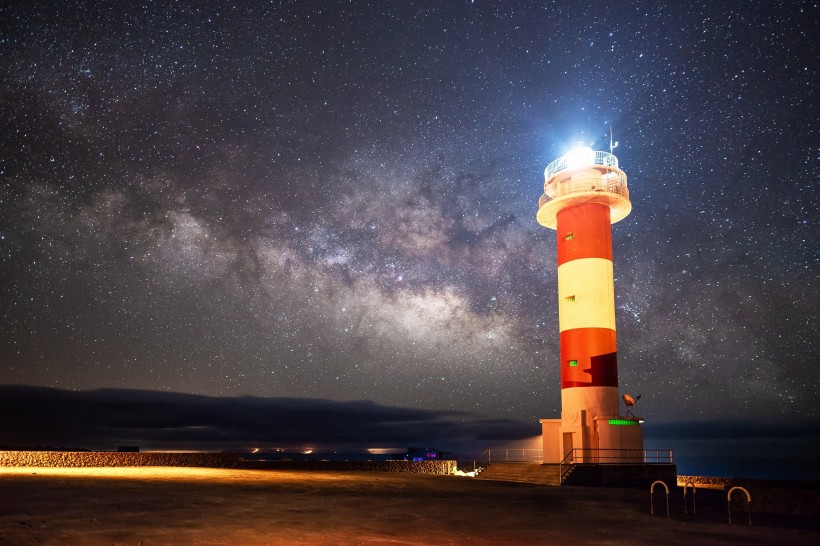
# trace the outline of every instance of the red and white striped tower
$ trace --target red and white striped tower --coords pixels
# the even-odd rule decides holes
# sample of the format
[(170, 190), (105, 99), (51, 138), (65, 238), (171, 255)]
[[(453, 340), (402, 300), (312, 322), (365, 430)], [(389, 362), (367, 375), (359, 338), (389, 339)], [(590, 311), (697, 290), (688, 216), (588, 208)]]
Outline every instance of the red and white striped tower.
[(544, 194), (539, 201), (537, 219), (540, 224), (557, 231), (558, 284), (562, 412), (560, 420), (543, 420), (544, 460), (563, 458), (575, 448), (575, 461), (619, 461), (622, 449), (642, 449), (642, 436), (638, 420), (619, 416), (619, 403), (611, 225), (627, 216), (631, 210), (626, 174), (618, 168), (618, 159), (611, 153), (579, 148), (550, 163), (545, 170)]

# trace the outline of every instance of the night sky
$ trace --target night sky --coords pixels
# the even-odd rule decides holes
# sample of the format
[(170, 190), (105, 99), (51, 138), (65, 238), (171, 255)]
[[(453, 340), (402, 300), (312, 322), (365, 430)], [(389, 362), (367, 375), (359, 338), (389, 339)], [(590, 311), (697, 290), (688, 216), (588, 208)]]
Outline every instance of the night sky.
[(820, 109), (818, 105), (818, 6), (810, 1), (542, 2), (469, 1), (335, 2), (6, 2), (0, 9), (0, 384), (75, 390), (162, 391), (184, 397), (311, 399), (319, 406), (362, 401), (363, 407), (428, 412), (454, 421), (485, 418), (538, 426), (538, 419), (558, 417), (560, 409), (555, 233), (534, 220), (546, 165), (580, 143), (608, 151), (611, 129), (633, 202), (633, 214), (613, 227), (620, 391), (643, 395), (637, 409), (649, 425), (684, 422), (818, 422), (818, 370)]

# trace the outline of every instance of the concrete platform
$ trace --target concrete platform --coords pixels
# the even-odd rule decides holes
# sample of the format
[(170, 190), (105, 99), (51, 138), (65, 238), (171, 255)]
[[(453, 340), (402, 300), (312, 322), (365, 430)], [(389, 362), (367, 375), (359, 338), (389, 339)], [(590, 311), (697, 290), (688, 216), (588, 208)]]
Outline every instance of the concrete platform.
[(677, 477), (676, 465), (672, 464), (603, 464), (586, 463), (575, 465), (563, 485), (573, 485), (619, 487), (638, 487), (643, 486), (647, 487), (655, 481), (663, 481), (670, 487), (676, 485)]
[[(660, 480), (673, 487), (677, 481), (676, 464), (596, 464), (588, 463), (575, 465), (571, 468), (563, 467), (557, 464), (545, 464), (533, 462), (490, 462), (476, 478), (486, 480), (516, 482), (556, 486), (560, 485), (622, 487), (648, 486), (655, 481)], [(570, 470), (563, 484), (561, 482), (561, 471)]]
[(229, 545), (307, 544), (426, 545), (430, 544), (477, 545), (518, 544), (695, 544), (702, 546), (733, 544), (820, 544), (820, 530), (814, 517), (758, 516), (754, 525), (728, 525), (723, 491), (698, 492), (698, 516), (686, 516), (677, 492), (671, 498), (672, 517), (650, 516), (648, 492), (643, 489), (559, 487), (477, 480), (463, 477), (373, 472), (332, 472), (139, 467), (134, 468), (0, 468), (0, 544), (29, 545), (192, 544)]

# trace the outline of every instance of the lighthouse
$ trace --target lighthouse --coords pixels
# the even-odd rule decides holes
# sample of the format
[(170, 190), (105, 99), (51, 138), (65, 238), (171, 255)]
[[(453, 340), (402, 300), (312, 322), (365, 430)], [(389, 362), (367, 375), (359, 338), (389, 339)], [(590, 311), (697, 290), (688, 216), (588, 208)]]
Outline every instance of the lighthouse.
[(544, 194), (540, 197), (537, 220), (541, 225), (556, 231), (560, 351), (561, 419), (542, 419), (543, 462), (547, 463), (565, 461), (576, 462), (628, 462), (642, 455), (643, 444), (640, 418), (619, 415), (618, 365), (611, 226), (626, 217), (632, 209), (625, 173), (619, 168), (618, 159), (610, 152), (597, 151), (582, 146), (551, 162), (545, 169)]

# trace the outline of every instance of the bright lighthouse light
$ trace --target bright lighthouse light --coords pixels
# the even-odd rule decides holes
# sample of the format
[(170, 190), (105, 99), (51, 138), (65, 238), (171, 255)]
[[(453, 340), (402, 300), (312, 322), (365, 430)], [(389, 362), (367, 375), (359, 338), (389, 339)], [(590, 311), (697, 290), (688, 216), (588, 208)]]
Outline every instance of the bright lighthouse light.
[(567, 168), (572, 169), (594, 165), (595, 159), (595, 152), (589, 147), (579, 147), (568, 152), (565, 156), (565, 160)]

